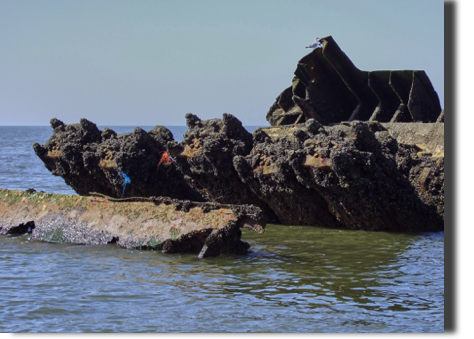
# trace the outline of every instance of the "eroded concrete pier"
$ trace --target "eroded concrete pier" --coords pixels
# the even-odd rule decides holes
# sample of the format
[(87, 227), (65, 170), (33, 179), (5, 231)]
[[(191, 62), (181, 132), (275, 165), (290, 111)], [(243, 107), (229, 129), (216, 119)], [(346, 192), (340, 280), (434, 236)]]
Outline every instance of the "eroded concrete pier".
[(31, 233), (31, 240), (64, 243), (102, 245), (113, 243), (124, 248), (156, 249), (166, 253), (190, 252), (199, 253), (199, 257), (214, 256), (224, 253), (242, 254), (247, 252), (249, 245), (241, 240), (241, 227), (246, 227), (260, 233), (264, 232), (265, 222), (262, 211), (258, 208), (250, 205), (230, 205), (196, 202), (161, 197), (143, 198), (114, 199), (98, 194), (90, 197), (36, 192), (29, 192), (0, 189), (0, 234), (9, 235)]

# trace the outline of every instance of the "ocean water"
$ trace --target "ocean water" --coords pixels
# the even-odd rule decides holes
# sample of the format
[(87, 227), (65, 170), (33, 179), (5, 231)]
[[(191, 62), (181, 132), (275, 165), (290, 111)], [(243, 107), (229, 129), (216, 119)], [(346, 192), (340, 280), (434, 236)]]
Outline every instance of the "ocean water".
[[(419, 333), (444, 331), (444, 233), (396, 233), (338, 230), (296, 225), (286, 226), (269, 224), (263, 236), (244, 229), (242, 238), (252, 246), (248, 255), (227, 255), (199, 260), (195, 254), (164, 254), (158, 251), (124, 250), (113, 245), (89, 246), (45, 243), (30, 241), (28, 235), (13, 237), (0, 236), (0, 332), (152, 332), (296, 332), (307, 333), (400, 332)], [(34, 142), (44, 143), (53, 133), (50, 127), (0, 127), (0, 188), (21, 190), (32, 188), (54, 193), (75, 194), (60, 177), (54, 177), (36, 156), (32, 148)], [(186, 127), (171, 126), (175, 140), (181, 140)], [(133, 131), (134, 127), (110, 127), (119, 133)], [(142, 126), (147, 131), (153, 126)]]

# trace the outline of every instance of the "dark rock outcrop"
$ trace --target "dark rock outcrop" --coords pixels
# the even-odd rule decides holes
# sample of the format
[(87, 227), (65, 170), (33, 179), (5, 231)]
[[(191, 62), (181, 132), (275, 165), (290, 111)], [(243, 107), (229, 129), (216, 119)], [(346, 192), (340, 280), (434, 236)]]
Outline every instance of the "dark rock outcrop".
[[(381, 124), (357, 121), (332, 127), (324, 127), (312, 119), (302, 125), (254, 130), (254, 148), (249, 155), (234, 158), (234, 164), (240, 177), (251, 189), (266, 200), (279, 217), (289, 224), (333, 225), (356, 229), (396, 231), (436, 231), (444, 229), (443, 210), (439, 197), (444, 188), (444, 171), (443, 162), (421, 154), (415, 145), (400, 145)], [(311, 200), (314, 204), (312, 213), (308, 213), (307, 208), (299, 209), (294, 207), (311, 206)], [(277, 213), (286, 208), (284, 217)], [(331, 216), (337, 219), (337, 223), (329, 220)], [(426, 169), (429, 162), (431, 170)]]
[(233, 165), (233, 159), (237, 156), (247, 155), (251, 151), (253, 143), (252, 136), (242, 125), (240, 121), (232, 115), (224, 113), (222, 119), (201, 120), (195, 115), (189, 113), (185, 116), (189, 131), (185, 132), (183, 141), (179, 143), (173, 141), (167, 142), (168, 150), (180, 170), (193, 188), (198, 190), (206, 200), (232, 204), (248, 204), (259, 206), (267, 215), (271, 221), (277, 222), (274, 212), (270, 209), (265, 201), (249, 189), (248, 185), (241, 181)]
[[(190, 113), (186, 118), (189, 129), (180, 143), (175, 142), (167, 128), (158, 126), (148, 133), (140, 129), (119, 136), (107, 129), (101, 132), (90, 122), (82, 119), (80, 125), (65, 125), (53, 118), (54, 134), (43, 147), (35, 143), (35, 151), (54, 174), (62, 176), (79, 194), (86, 195), (93, 191), (116, 197), (125, 196), (142, 197), (167, 196), (190, 200), (206, 199), (217, 203), (237, 205), (250, 204), (261, 208), (270, 222), (292, 225), (309, 225), (368, 230), (403, 231), (435, 231), (444, 230), (444, 123), (386, 123), (353, 121), (326, 127), (313, 119), (291, 126), (260, 128), (254, 131), (253, 135), (246, 131), (239, 120), (230, 114), (224, 114), (222, 119), (202, 120)], [(186, 241), (182, 244), (175, 242), (163, 245), (170, 251), (179, 251), (192, 243)], [(219, 234), (205, 234), (208, 243)], [(225, 235), (229, 239), (238, 236), (238, 232)], [(183, 203), (182, 209), (191, 203)]]
[(176, 168), (166, 150), (166, 143), (173, 140), (173, 135), (166, 127), (158, 126), (148, 132), (138, 127), (131, 133), (126, 133), (118, 135), (113, 130), (106, 128), (100, 131), (95, 124), (85, 119), (81, 119), (80, 123), (67, 125), (57, 119), (52, 119), (51, 122), (54, 132), (50, 139), (43, 145), (35, 143), (33, 147), (35, 152), (53, 174), (59, 176), (80, 195), (87, 195), (91, 192), (96, 192), (115, 197), (146, 196), (166, 196), (179, 199), (187, 199), (197, 201), (204, 200), (197, 191), (193, 190), (185, 181), (182, 174)]
[[(372, 230), (405, 231), (431, 231), (444, 229), (443, 213), (444, 171), (443, 160), (422, 152), (416, 144), (400, 144), (381, 123), (356, 121), (330, 127), (324, 126), (312, 119), (303, 124), (290, 126), (256, 129), (250, 142), (248, 134), (231, 115), (225, 114), (223, 120), (215, 119), (203, 121), (193, 115), (187, 115), (189, 130), (182, 143), (168, 143), (169, 150), (190, 183), (209, 199), (225, 203), (251, 203), (262, 208), (267, 214), (275, 216), (281, 224), (312, 225)], [(393, 129), (400, 124), (394, 124)]]

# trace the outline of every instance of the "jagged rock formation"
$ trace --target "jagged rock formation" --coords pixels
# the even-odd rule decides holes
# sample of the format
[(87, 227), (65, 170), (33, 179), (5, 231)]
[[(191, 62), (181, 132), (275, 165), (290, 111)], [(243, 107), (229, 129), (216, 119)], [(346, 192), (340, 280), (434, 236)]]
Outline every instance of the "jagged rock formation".
[(390, 123), (382, 125), (388, 130), (390, 135), (398, 141), (400, 154), (397, 159), (397, 165), (400, 172), (408, 179), (420, 198), (425, 204), (436, 206), (439, 215), (444, 216), (444, 123), (429, 124), (417, 123), (401, 124)]
[(54, 132), (50, 139), (43, 145), (35, 143), (33, 147), (35, 152), (53, 174), (59, 176), (80, 195), (87, 195), (91, 192), (98, 192), (113, 197), (150, 196), (164, 196), (180, 199), (187, 199), (197, 201), (204, 201), (200, 194), (189, 186), (170, 158), (165, 147), (166, 143), (173, 140), (173, 135), (166, 127), (158, 126), (148, 132), (138, 127), (132, 133), (116, 134), (113, 130), (106, 128), (100, 131), (95, 124), (85, 119), (81, 119), (80, 123), (67, 125), (57, 119), (52, 119), (51, 122)]
[[(324, 126), (311, 118), (303, 124), (257, 129), (252, 135), (245, 130), (239, 120), (230, 114), (224, 114), (222, 119), (202, 120), (190, 113), (186, 118), (189, 129), (181, 143), (175, 142), (167, 128), (158, 126), (148, 133), (138, 128), (134, 132), (118, 136), (108, 129), (100, 132), (95, 125), (83, 119), (80, 124), (66, 126), (53, 118), (54, 134), (44, 146), (34, 145), (35, 151), (54, 174), (62, 176), (79, 194), (86, 195), (93, 191), (116, 197), (124, 196), (145, 197), (161, 195), (190, 200), (208, 200), (226, 204), (250, 204), (260, 207), (271, 222), (293, 225), (310, 225), (371, 230), (402, 231), (435, 231), (444, 229), (444, 123), (408, 123), (348, 122), (333, 126)], [(118, 180), (124, 172), (132, 182), (124, 186), (124, 180)]]
[(262, 130), (258, 130), (254, 135), (254, 147), (249, 155), (235, 157), (233, 161), (236, 170), (241, 180), (247, 184), (251, 191), (260, 197), (267, 203), (277, 216), (282, 224), (297, 225), (308, 225), (336, 227), (345, 227), (331, 213), (326, 202), (322, 196), (297, 180), (290, 162), (288, 160), (288, 156), (296, 153), (301, 145), (284, 140), (270, 141)]
[[(238, 151), (232, 147), (237, 144), (227, 134), (225, 119), (237, 123), (227, 114), (221, 122), (216, 119), (202, 121), (192, 115), (188, 115), (191, 131), (181, 144), (169, 143), (170, 152), (191, 183), (211, 199), (218, 197), (220, 202), (237, 203), (252, 197), (252, 203), (266, 210), (270, 209), (281, 223), (341, 227), (356, 229), (402, 231), (431, 231), (444, 229), (443, 213), (444, 179), (444, 163), (442, 158), (433, 158), (431, 153), (420, 151), (420, 147), (415, 144), (400, 144), (383, 125), (373, 122), (354, 122), (326, 128), (311, 118), (304, 124), (286, 127), (257, 129), (253, 134), (253, 146), (250, 150), (244, 136), (234, 137), (242, 143)], [(221, 150), (227, 153), (223, 156), (217, 152)]]
[(271, 221), (279, 222), (274, 213), (260, 197), (251, 191), (247, 185), (241, 181), (233, 165), (233, 160), (236, 156), (249, 154), (253, 144), (252, 135), (244, 128), (239, 120), (232, 115), (224, 113), (222, 119), (212, 119), (203, 121), (195, 115), (188, 113), (185, 118), (189, 131), (185, 132), (183, 141), (179, 143), (172, 141), (167, 143), (168, 150), (174, 159), (176, 164), (191, 186), (202, 194), (207, 200), (232, 204), (250, 204), (258, 206), (263, 209)]
[[(400, 145), (381, 124), (355, 121), (349, 124), (330, 127), (324, 127), (311, 118), (303, 125), (274, 129), (261, 129), (254, 132), (255, 141), (254, 148), (249, 156), (234, 158), (234, 164), (242, 180), (248, 183), (251, 189), (262, 193), (274, 189), (280, 196), (272, 201), (284, 201), (286, 206), (299, 206), (300, 202), (313, 201), (319, 213), (308, 214), (305, 209), (300, 213), (298, 209), (292, 208), (287, 222), (291, 224), (299, 223), (312, 224), (339, 225), (324, 221), (323, 217), (334, 216), (342, 226), (353, 229), (397, 231), (431, 231), (444, 229), (444, 223), (441, 202), (438, 198), (444, 190), (444, 163), (423, 154), (418, 154), (420, 150), (414, 145)], [(284, 207), (276, 203), (270, 203), (270, 207), (279, 210)], [(295, 190), (298, 184), (306, 189), (305, 194), (302, 188)], [(428, 162), (431, 167), (430, 172), (425, 167)]]
[[(97, 192), (113, 197), (139, 197), (162, 196), (191, 201), (212, 201), (216, 203), (238, 205), (250, 204), (259, 207), (265, 214), (268, 221), (291, 225), (310, 225), (356, 229), (395, 231), (438, 231), (444, 229), (444, 112), (441, 108), (438, 96), (425, 72), (416, 70), (384, 71), (359, 71), (330, 36), (319, 40), (324, 44), (299, 60), (292, 85), (281, 93), (267, 114), (267, 119), (273, 127), (256, 129), (251, 135), (234, 116), (225, 113), (222, 119), (202, 120), (190, 113), (186, 115), (187, 131), (182, 142), (176, 142), (167, 127), (159, 126), (148, 132), (137, 127), (134, 132), (119, 135), (107, 128), (101, 131), (90, 121), (81, 118), (80, 124), (67, 125), (56, 119), (50, 120), (55, 133), (44, 145), (34, 144), (34, 150), (53, 174), (61, 176), (80, 196)], [(193, 239), (206, 239), (204, 247), (226, 249), (221, 251), (237, 253), (242, 250), (239, 229), (230, 227), (216, 233), (205, 234)], [(168, 252), (183, 251), (192, 243), (183, 238), (182, 244), (178, 241), (162, 243), (162, 248)], [(27, 222), (13, 229), (23, 231), (32, 227)], [(229, 239), (229, 247), (221, 242), (222, 237)]]
[(300, 60), (295, 71), (292, 86), (286, 89), (279, 95), (267, 114), (267, 119), (273, 127), (297, 123), (302, 123), (309, 119), (313, 119), (325, 125), (354, 120), (388, 122), (436, 122), (440, 116), (441, 109), (438, 96), (425, 72), (418, 70), (380, 71), (365, 71), (359, 70), (339, 47), (332, 37), (328, 36), (319, 40), (323, 43), (323, 48), (317, 48)]

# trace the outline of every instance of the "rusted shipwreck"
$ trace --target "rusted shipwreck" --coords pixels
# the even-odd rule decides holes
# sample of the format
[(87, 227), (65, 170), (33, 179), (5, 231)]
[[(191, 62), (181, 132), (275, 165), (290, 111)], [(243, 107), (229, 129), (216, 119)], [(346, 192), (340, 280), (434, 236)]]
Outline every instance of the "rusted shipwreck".
[(249, 247), (248, 243), (241, 241), (241, 227), (251, 229), (258, 233), (264, 233), (265, 222), (262, 211), (258, 208), (246, 205), (228, 205), (186, 201), (162, 197), (115, 199), (97, 193), (88, 197), (29, 191), (30, 192), (0, 189), (0, 235), (14, 235), (30, 233), (30, 240), (63, 243), (102, 245), (113, 243), (121, 247), (132, 249), (147, 249), (160, 250), (165, 253), (199, 253), (199, 258), (227, 253), (245, 254)]
[[(292, 84), (279, 95), (267, 114), (267, 119), (272, 127), (259, 128), (250, 134), (233, 115), (224, 113), (222, 119), (202, 120), (191, 112), (185, 116), (188, 129), (181, 142), (175, 141), (171, 132), (164, 126), (157, 126), (148, 132), (138, 127), (131, 133), (118, 134), (110, 129), (99, 130), (95, 124), (85, 119), (76, 124), (67, 124), (52, 118), (53, 135), (44, 145), (34, 144), (34, 151), (52, 173), (62, 177), (81, 197), (0, 190), (0, 235), (30, 230), (32, 239), (38, 240), (104, 244), (112, 242), (127, 248), (154, 248), (167, 252), (197, 252), (200, 257), (225, 253), (244, 253), (249, 246), (240, 240), (240, 227), (247, 227), (262, 234), (266, 221), (290, 225), (305, 225), (381, 231), (444, 231), (444, 115), (438, 96), (425, 72), (419, 70), (359, 71), (330, 36), (322, 39), (322, 48), (317, 48), (298, 62)], [(92, 191), (100, 195), (89, 196)]]
[(444, 122), (444, 111), (441, 110), (439, 98), (426, 73), (421, 70), (388, 70), (366, 71), (358, 69), (341, 49), (332, 36), (320, 39), (323, 48), (317, 48), (300, 60), (295, 71), (291, 86), (287, 88), (279, 95), (267, 114), (267, 119), (272, 126), (278, 126), (304, 122), (312, 118), (324, 125), (356, 120), (386, 122)]

